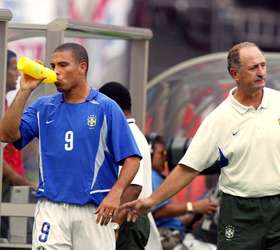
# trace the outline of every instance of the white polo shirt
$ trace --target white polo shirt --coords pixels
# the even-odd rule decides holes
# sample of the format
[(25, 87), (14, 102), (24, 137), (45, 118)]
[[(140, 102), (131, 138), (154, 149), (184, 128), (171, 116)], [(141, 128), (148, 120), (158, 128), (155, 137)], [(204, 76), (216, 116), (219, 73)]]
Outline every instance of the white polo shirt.
[(264, 88), (264, 92), (262, 102), (257, 110), (251, 106), (245, 106), (239, 103), (232, 95), (234, 89), (230, 91), (228, 98), (221, 103), (203, 122), (194, 137), (187, 151), (179, 163), (190, 167), (196, 170), (201, 171), (210, 166), (218, 159), (223, 166), (219, 180), (219, 189), (225, 193), (242, 197), (260, 197), (280, 194), (280, 92), (269, 88)]

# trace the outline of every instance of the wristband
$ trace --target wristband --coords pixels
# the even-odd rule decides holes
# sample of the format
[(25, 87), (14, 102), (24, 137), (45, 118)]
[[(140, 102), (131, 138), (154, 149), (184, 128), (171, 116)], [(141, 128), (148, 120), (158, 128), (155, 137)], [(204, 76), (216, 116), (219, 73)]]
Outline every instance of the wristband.
[(193, 212), (193, 206), (192, 202), (187, 202), (186, 204), (187, 212)]

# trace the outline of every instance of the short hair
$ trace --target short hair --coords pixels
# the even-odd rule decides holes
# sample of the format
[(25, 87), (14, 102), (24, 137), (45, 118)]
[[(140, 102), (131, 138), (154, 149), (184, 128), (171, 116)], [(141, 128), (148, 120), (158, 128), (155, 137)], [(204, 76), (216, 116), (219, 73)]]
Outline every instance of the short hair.
[(99, 89), (99, 91), (112, 99), (120, 106), (123, 111), (127, 111), (131, 112), (131, 97), (129, 92), (127, 88), (121, 84), (122, 83), (112, 81), (105, 84)]
[(159, 144), (164, 145), (165, 148), (166, 144), (165, 141), (163, 137), (163, 136), (160, 135), (155, 132), (151, 132), (150, 134), (146, 135), (146, 138), (148, 143), (150, 147), (150, 150), (152, 157), (155, 149), (155, 144)]
[(153, 132), (147, 135), (146, 136), (147, 141), (152, 147), (153, 148), (155, 144), (161, 144), (165, 145), (166, 144), (164, 139), (163, 136), (160, 135), (155, 132)]
[(86, 50), (82, 45), (75, 43), (65, 43), (60, 45), (53, 51), (55, 52), (70, 51), (73, 53), (74, 57), (79, 63), (84, 62), (86, 62), (87, 66), (86, 73), (87, 74), (89, 66), (89, 63), (88, 54)]
[(15, 52), (11, 50), (8, 50), (7, 53), (7, 67), (9, 67), (10, 63), (12, 58), (17, 58), (17, 56)]
[(242, 42), (235, 45), (229, 50), (227, 58), (227, 65), (228, 71), (230, 74), (230, 69), (234, 67), (239, 69), (241, 65), (240, 60), (240, 51), (242, 48), (249, 47), (255, 47), (259, 49), (260, 50), (258, 46), (255, 43), (251, 42)]

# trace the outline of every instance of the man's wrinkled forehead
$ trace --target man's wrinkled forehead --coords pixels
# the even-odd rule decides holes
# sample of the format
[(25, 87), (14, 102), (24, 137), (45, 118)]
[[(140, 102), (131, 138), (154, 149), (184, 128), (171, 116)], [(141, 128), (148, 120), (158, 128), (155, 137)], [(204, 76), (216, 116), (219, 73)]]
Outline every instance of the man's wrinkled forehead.
[(266, 59), (260, 49), (256, 47), (247, 47), (245, 48), (241, 48), (239, 52), (241, 66), (243, 65), (250, 66), (266, 63)]

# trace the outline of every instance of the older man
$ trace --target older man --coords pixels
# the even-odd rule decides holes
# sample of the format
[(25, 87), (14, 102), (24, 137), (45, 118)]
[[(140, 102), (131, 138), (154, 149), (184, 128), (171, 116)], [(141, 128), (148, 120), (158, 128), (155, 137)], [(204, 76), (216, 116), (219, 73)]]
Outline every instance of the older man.
[(236, 83), (236, 87), (230, 91), (228, 98), (221, 103), (203, 122), (193, 139), (186, 153), (174, 170), (160, 187), (150, 197), (125, 205), (132, 210), (129, 219), (135, 219), (139, 212), (145, 212), (165, 199), (173, 195), (186, 185), (188, 185), (197, 174), (213, 164), (216, 160), (220, 160), (221, 172), (219, 180), (219, 188), (222, 192), (222, 198), (219, 222), (218, 245), (218, 250), (246, 250), (250, 249), (259, 250), (275, 250), (280, 249), (280, 124), (280, 92), (269, 88), (265, 87), (265, 80), (267, 72), (265, 56), (255, 43), (243, 42), (232, 47), (228, 54), (228, 71)]

